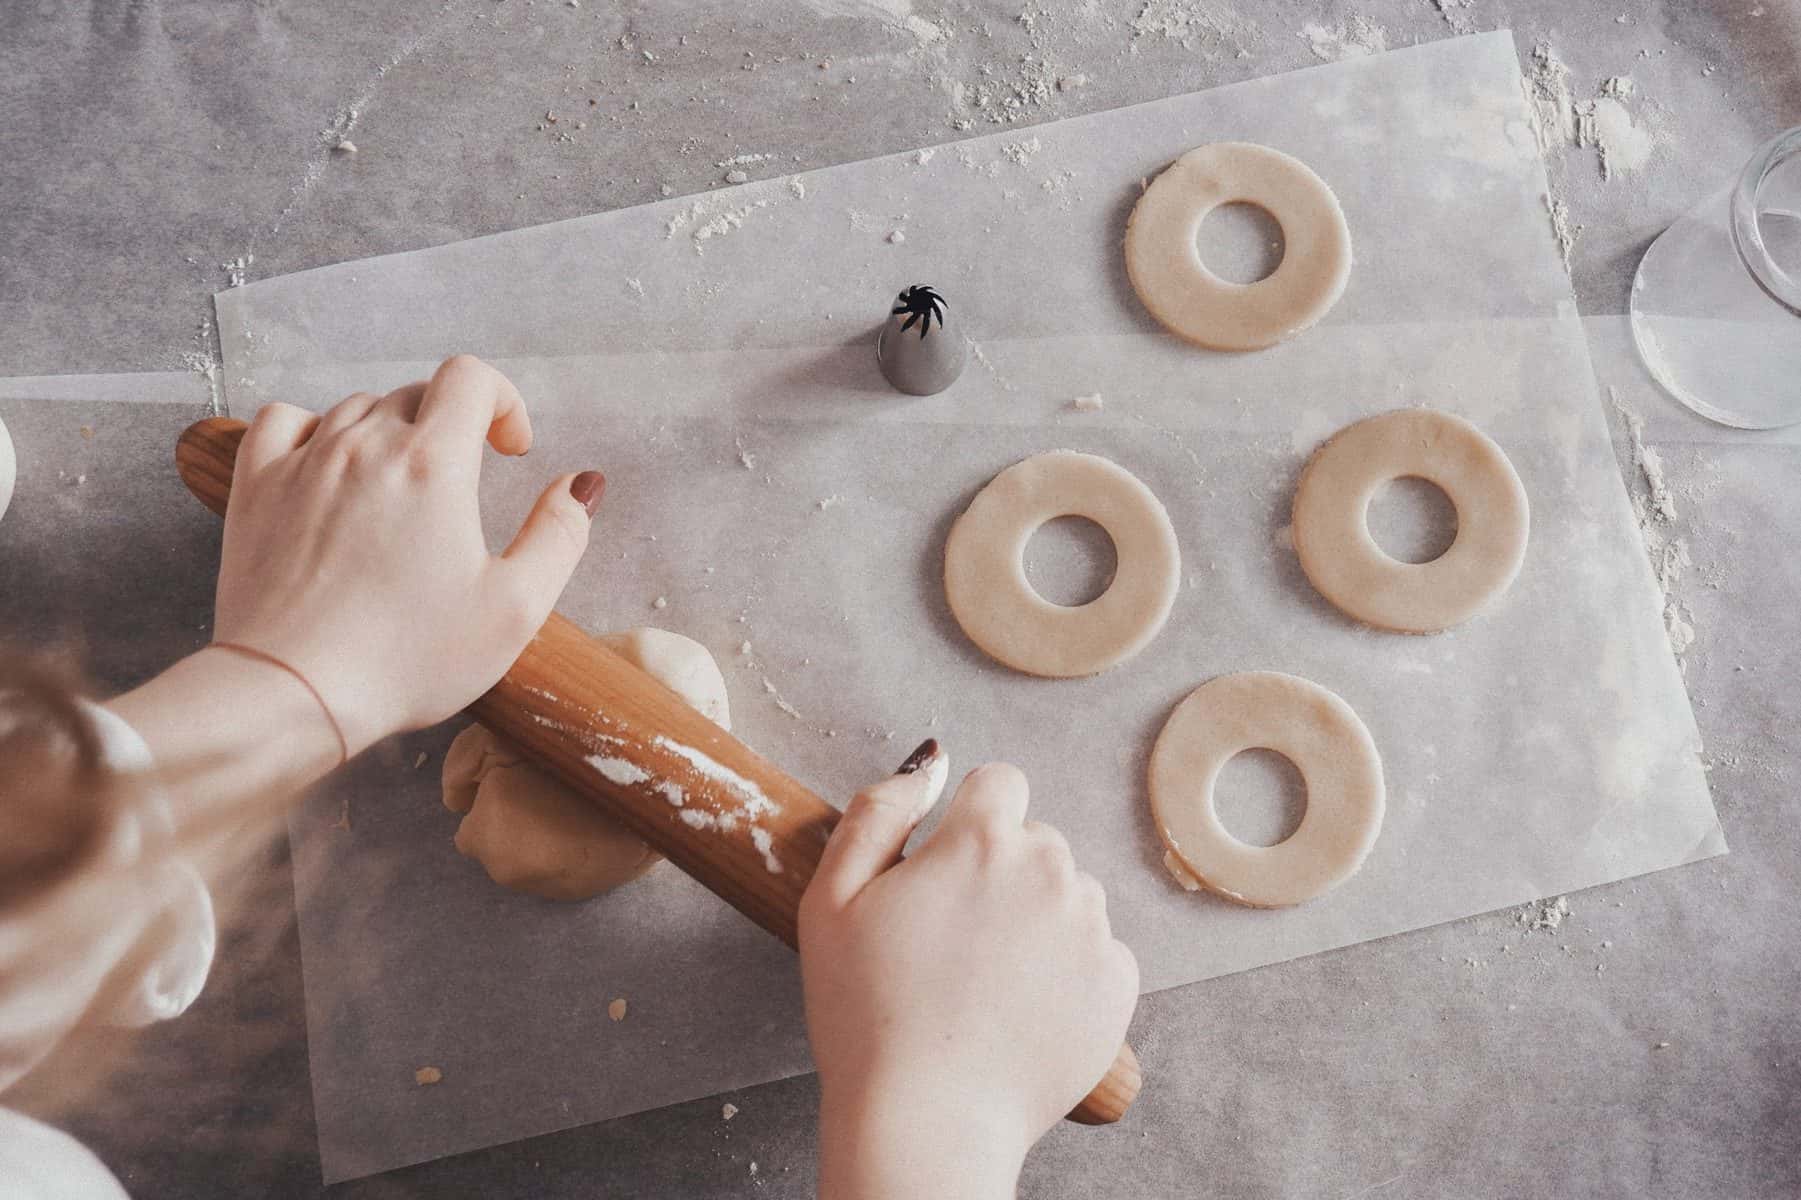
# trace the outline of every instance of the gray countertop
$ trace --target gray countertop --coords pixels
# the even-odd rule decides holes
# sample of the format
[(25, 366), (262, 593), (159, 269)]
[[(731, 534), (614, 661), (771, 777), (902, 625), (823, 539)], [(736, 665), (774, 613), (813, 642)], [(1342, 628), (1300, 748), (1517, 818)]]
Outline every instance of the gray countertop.
[[(1660, 229), (1721, 182), (1762, 138), (1801, 119), (1801, 7), (1783, 0), (1570, 6), (1555, 0), (1375, 0), (1358, 8), (1207, 0), (974, 4), (841, 0), (775, 5), (484, 0), (46, 5), (0, 4), (0, 374), (167, 371), (213, 358), (210, 296), (236, 272), (257, 278), (702, 190), (721, 180), (728, 158), (765, 153), (785, 172), (942, 142), (1012, 119), (1023, 125), (1296, 68), (1340, 52), (1511, 26), (1525, 66), (1541, 42), (1563, 63), (1579, 102), (1625, 74), (1648, 160), (1604, 178), (1596, 148), (1559, 144), (1547, 164), (1575, 232), (1571, 270), (1603, 380), (1641, 411), (1661, 403), (1634, 368), (1617, 325), (1638, 256)], [(1109, 1130), (1058, 1129), (1029, 1161), (1023, 1191), (1032, 1196), (1801, 1196), (1801, 960), (1794, 951), (1801, 834), (1790, 820), (1801, 620), (1792, 444), (1706, 431), (1670, 416), (1652, 420), (1695, 567), (1673, 585), (1697, 632), (1684, 660), (1731, 856), (1574, 896), (1561, 929), (1531, 933), (1505, 912), (1154, 995), (1142, 1001), (1133, 1034), (1151, 1082), (1129, 1120)], [(229, 934), (207, 994), (188, 1017), (150, 1032), (87, 1113), (67, 1122), (140, 1196), (311, 1195), (319, 1190), (286, 854), (273, 847), (255, 874), (276, 927)], [(811, 1195), (815, 1082), (800, 1078), (730, 1095), (741, 1111), (727, 1126), (715, 1100), (697, 1102), (340, 1185), (342, 1196)], [(46, 546), (24, 565), (85, 584), (96, 600), (80, 614), (8, 604), (9, 634), (129, 647), (139, 630), (106, 593), (165, 586), (171, 627), (204, 622), (208, 580), (163, 580), (142, 546), (104, 570), (63, 562)], [(135, 429), (121, 473), (196, 414), (177, 405), (110, 410)], [(125, 651), (87, 665), (102, 684), (123, 687), (161, 664)], [(179, 488), (142, 483), (145, 508), (181, 504)], [(188, 525), (182, 552), (203, 560), (212, 544)]]

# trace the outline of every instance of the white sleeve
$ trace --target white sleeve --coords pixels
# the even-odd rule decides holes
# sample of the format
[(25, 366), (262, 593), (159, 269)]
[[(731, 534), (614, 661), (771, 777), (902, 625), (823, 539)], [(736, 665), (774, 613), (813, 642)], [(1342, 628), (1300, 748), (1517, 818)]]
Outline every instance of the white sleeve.
[(11, 1200), (130, 1200), (115, 1177), (92, 1152), (67, 1134), (16, 1112), (0, 1107), (0, 1194)]
[[(151, 922), (123, 968), (104, 986), (104, 1005), (92, 1015), (103, 1024), (124, 1027), (139, 1027), (180, 1015), (197, 999), (209, 973), (216, 946), (216, 919), (209, 889), (189, 864), (173, 857), (164, 866), (167, 876), (158, 890), (164, 909), (158, 918)], [(101, 739), (103, 763), (114, 773), (147, 773), (154, 764), (148, 747), (132, 727), (111, 711), (95, 705), (84, 705)], [(175, 830), (166, 797), (157, 789), (145, 789), (137, 808), (139, 849), (170, 838)]]
[[(169, 804), (146, 780), (114, 822), (98, 865), (26, 904), (0, 911), (0, 1091), (42, 1060), (73, 1027), (84, 1020), (133, 1028), (181, 1014), (198, 996), (210, 969), (217, 938), (211, 894), (193, 868), (177, 856)], [(147, 745), (121, 718), (99, 706), (83, 705), (101, 742), (102, 763), (114, 774), (145, 774), (153, 763)], [(30, 780), (6, 780), (0, 787), (31, 786)]]

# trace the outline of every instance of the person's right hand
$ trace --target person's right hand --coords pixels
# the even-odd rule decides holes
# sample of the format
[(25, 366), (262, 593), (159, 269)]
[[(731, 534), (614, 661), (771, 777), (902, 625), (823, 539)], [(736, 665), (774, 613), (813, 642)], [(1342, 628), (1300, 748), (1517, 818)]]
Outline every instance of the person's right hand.
[(809, 1034), (821, 1080), (821, 1195), (831, 1200), (885, 1196), (1011, 1195), (1025, 1151), (1099, 1082), (1124, 1040), (1137, 995), (1138, 971), (1132, 953), (1111, 935), (1102, 885), (1077, 868), (1065, 838), (1049, 826), (1025, 820), (1028, 782), (1015, 766), (990, 763), (966, 776), (940, 826), (914, 854), (899, 860), (907, 836), (935, 799), (945, 773), (941, 758), (860, 792), (836, 829), (800, 907), (799, 937)]

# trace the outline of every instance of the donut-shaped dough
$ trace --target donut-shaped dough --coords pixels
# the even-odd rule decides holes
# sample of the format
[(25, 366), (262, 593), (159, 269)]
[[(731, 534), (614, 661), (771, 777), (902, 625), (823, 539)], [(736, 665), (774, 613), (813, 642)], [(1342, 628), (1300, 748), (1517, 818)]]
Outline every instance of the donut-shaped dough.
[[(1295, 905), (1323, 894), (1355, 873), (1379, 835), (1385, 804), (1381, 764), (1370, 733), (1340, 697), (1305, 679), (1275, 672), (1251, 672), (1218, 677), (1197, 688), (1176, 707), (1157, 738), (1149, 765), (1149, 789), (1154, 818), (1167, 849), (1200, 884), (1226, 898), (1255, 908)], [(1306, 811), (1294, 834), (1274, 846), (1254, 846), (1235, 839), (1218, 821), (1213, 792), (1220, 769), (1237, 753), (1252, 748), (1266, 748), (1286, 756), (1303, 775), (1307, 791)]]
[[(1152, 182), (1134, 207), (1125, 236), (1127, 272), (1141, 301), (1156, 319), (1178, 336), (1208, 349), (1239, 351), (1266, 348), (1310, 326), (1330, 309), (1344, 289), (1352, 259), (1350, 235), (1342, 210), (1328, 185), (1302, 162), (1279, 151), (1251, 143), (1213, 143), (1186, 152)], [(1268, 277), (1246, 285), (1223, 280), (1204, 265), (1196, 242), (1201, 223), (1214, 208), (1239, 201), (1263, 208), (1282, 228), (1285, 250), (1280, 264)]]
[[(1031, 457), (1004, 470), (985, 486), (953, 525), (945, 548), (945, 585), (948, 604), (965, 633), (986, 653), (1021, 672), (1046, 677), (1075, 677), (1099, 673), (1135, 655), (1157, 634), (1168, 616), (1180, 583), (1180, 553), (1173, 525), (1157, 497), (1133, 475), (1104, 457), (1071, 451), (1055, 451)], [(1055, 605), (1041, 597), (1027, 580), (1022, 554), (1035, 531), (1051, 519), (1072, 515), (1088, 518), (1109, 533), (1118, 562), (1113, 580), (1100, 596), (1080, 606)]]
[[(1293, 504), (1293, 541), (1304, 572), (1323, 597), (1354, 618), (1374, 626), (1399, 632), (1428, 633), (1440, 631), (1467, 619), (1507, 589), (1522, 564), (1528, 538), (1529, 512), (1525, 489), (1502, 449), (1464, 419), (1433, 410), (1409, 409), (1368, 418), (1342, 430), (1317, 451), (1300, 478)], [(1454, 504), (1458, 526), (1454, 542), (1440, 557), (1424, 563), (1404, 563), (1385, 554), (1369, 534), (1366, 510), (1379, 487), (1403, 476), (1423, 478), (1440, 487)]]

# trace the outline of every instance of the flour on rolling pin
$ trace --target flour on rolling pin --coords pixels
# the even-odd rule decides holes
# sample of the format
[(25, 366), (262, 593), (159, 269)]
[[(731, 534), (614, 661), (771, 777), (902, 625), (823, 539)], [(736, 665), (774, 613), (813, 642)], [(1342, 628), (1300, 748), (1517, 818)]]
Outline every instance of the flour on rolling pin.
[[(765, 868), (772, 874), (780, 874), (784, 868), (773, 850), (773, 835), (758, 823), (762, 817), (777, 812), (779, 807), (755, 783), (694, 748), (657, 734), (651, 743), (683, 760), (695, 773), (719, 785), (725, 794), (735, 798), (741, 811), (715, 812), (688, 806), (686, 792), (678, 783), (667, 779), (656, 780), (647, 769), (626, 759), (597, 753), (585, 756), (584, 760), (604, 778), (618, 786), (652, 785), (653, 790), (679, 811), (678, 818), (693, 829), (730, 833), (747, 824), (752, 844), (763, 857)], [(619, 739), (599, 734), (587, 734), (590, 738), (619, 745)]]

